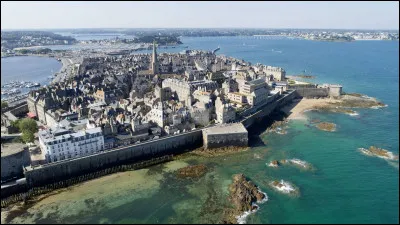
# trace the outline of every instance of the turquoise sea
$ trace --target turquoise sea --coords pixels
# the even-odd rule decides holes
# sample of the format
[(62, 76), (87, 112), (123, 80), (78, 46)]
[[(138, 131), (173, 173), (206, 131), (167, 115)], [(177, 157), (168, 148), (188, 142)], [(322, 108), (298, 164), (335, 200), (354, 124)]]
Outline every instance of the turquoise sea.
[[(344, 92), (355, 92), (378, 98), (389, 106), (381, 109), (355, 109), (359, 115), (351, 116), (343, 114), (308, 112), (305, 114), (311, 119), (318, 119), (337, 124), (337, 132), (325, 132), (305, 125), (308, 121), (297, 120), (289, 122), (286, 135), (260, 133), (251, 137), (251, 147), (250, 151), (227, 156), (208, 158), (189, 156), (176, 161), (142, 170), (120, 173), (82, 184), (46, 198), (8, 217), (7, 222), (28, 222), (45, 223), (50, 222), (79, 223), (174, 223), (217, 222), (226, 203), (228, 188), (233, 174), (243, 173), (258, 185), (268, 196), (268, 201), (259, 205), (261, 209), (247, 217), (247, 223), (399, 223), (399, 161), (391, 162), (379, 158), (363, 155), (356, 149), (361, 147), (378, 146), (399, 155), (399, 41), (322, 42), (283, 38), (220, 37), (182, 38), (182, 42), (191, 49), (213, 50), (220, 45), (219, 53), (253, 62), (284, 67), (288, 74), (298, 74), (305, 70), (307, 74), (316, 75), (316, 83), (342, 83)], [(205, 163), (210, 171), (202, 178), (195, 180), (181, 180), (175, 177), (174, 172), (177, 168), (196, 163)], [(268, 187), (268, 182), (275, 179), (288, 181), (299, 188), (299, 196), (288, 196), (277, 192)], [(313, 164), (313, 170), (302, 170), (292, 166), (284, 166), (273, 168), (267, 166), (270, 160), (297, 158)], [(159, 52), (168, 51), (183, 51), (182, 46), (174, 49), (159, 49)]]

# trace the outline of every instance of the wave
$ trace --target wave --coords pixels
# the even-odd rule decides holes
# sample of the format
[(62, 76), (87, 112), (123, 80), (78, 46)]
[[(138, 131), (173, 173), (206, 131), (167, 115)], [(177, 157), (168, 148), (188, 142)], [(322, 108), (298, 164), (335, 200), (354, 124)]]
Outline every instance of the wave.
[(267, 202), (268, 200), (268, 195), (264, 192), (260, 190), (262, 189), (258, 188), (258, 191), (264, 194), (264, 198), (260, 201), (257, 201), (257, 203), (261, 204)]
[(391, 161), (387, 161), (389, 165), (397, 169), (398, 171), (399, 169), (399, 163), (397, 162), (398, 163)]
[(385, 153), (386, 151), (387, 156), (380, 155), (370, 151), (370, 150), (363, 148), (358, 148), (358, 150), (364, 154), (369, 156), (373, 156), (387, 160), (398, 160), (398, 156), (389, 151), (386, 150)]
[(360, 115), (356, 112), (352, 113), (348, 113), (348, 115), (352, 116), (356, 116)]
[(276, 183), (276, 181), (274, 181), (270, 182), (270, 185), (277, 190), (284, 193), (289, 194), (296, 192), (296, 190), (290, 183), (283, 180), (279, 181), (281, 182)]
[[(255, 207), (255, 209), (247, 211), (246, 211), (241, 215), (234, 217), (237, 219), (237, 223), (240, 224), (246, 224), (247, 220), (247, 217), (251, 214), (253, 214), (259, 210), (260, 206), (252, 202), (252, 207)], [(266, 202), (268, 201), (268, 197), (266, 193), (261, 191), (258, 187), (258, 191), (264, 194), (265, 197), (260, 201), (257, 201), (257, 203), (261, 204)]]
[(252, 210), (246, 211), (241, 215), (234, 217), (237, 219), (237, 223), (240, 224), (246, 224), (246, 220), (249, 215), (254, 213), (258, 211), (259, 207), (258, 205), (253, 203), (252, 206), (254, 206), (257, 208)]
[(294, 158), (294, 159), (287, 160), (293, 164), (295, 164), (305, 168), (309, 168), (310, 166), (311, 165), (307, 162), (299, 159)]
[(266, 164), (270, 167), (277, 167), (279, 166), (274, 164), (271, 162), (267, 164), (266, 162)]
[(364, 154), (369, 156), (373, 156), (373, 154), (368, 150), (364, 148), (358, 148), (359, 151)]
[(388, 105), (386, 104), (383, 106), (375, 106), (369, 107), (372, 109), (378, 109), (388, 107)]

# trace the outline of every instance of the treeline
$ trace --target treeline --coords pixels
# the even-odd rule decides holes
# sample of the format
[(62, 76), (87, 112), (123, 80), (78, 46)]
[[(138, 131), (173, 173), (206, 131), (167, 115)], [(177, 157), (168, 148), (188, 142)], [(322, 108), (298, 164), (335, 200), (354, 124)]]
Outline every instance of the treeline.
[(1, 34), (1, 39), (4, 40), (19, 40), (23, 37), (30, 36), (33, 38), (49, 38), (55, 40), (59, 40), (76, 41), (76, 39), (72, 37), (68, 36), (64, 36), (50, 32), (46, 31), (2, 31)]
[(182, 44), (182, 43), (178, 37), (174, 36), (160, 36), (149, 35), (145, 36), (140, 36), (142, 37), (135, 38), (135, 42), (138, 43), (151, 43), (155, 40), (158, 44), (162, 45), (171, 44)]
[(40, 48), (38, 49), (25, 49), (15, 50), (16, 53), (25, 54), (47, 54), (52, 52), (52, 50), (48, 48)]

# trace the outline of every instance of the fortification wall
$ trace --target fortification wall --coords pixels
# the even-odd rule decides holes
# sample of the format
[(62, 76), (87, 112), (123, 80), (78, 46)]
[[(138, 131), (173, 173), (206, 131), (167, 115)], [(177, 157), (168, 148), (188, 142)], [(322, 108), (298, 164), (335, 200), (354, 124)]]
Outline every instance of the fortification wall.
[[(28, 190), (26, 185), (26, 181), (25, 178), (21, 178), (21, 179), (7, 183), (1, 186), (1, 197), (2, 199), (6, 197), (10, 196), (14, 194), (24, 192)], [(21, 168), (22, 170), (22, 167)]]
[(243, 147), (241, 146), (247, 147), (248, 145), (248, 133), (228, 133), (224, 134), (211, 134), (205, 135), (203, 136), (204, 142), (204, 148), (207, 149), (232, 146), (236, 146)]
[(296, 90), (299, 95), (299, 96), (307, 98), (322, 97), (328, 97), (329, 95), (329, 89), (327, 88), (297, 88)]
[(26, 103), (22, 105), (14, 108), (11, 110), (10, 111), (12, 114), (16, 116), (25, 114), (29, 111), (28, 106), (28, 104)]
[(21, 149), (21, 151), (6, 156), (2, 156), (1, 159), (1, 179), (2, 181), (10, 179), (14, 177), (22, 177), (23, 175), (23, 166), (27, 166), (31, 164), (31, 160), (30, 155), (28, 148), (24, 148), (26, 149)]
[(272, 102), (273, 103), (268, 104), (253, 114), (247, 117), (241, 121), (243, 125), (247, 128), (248, 128), (254, 124), (255, 124), (260, 120), (267, 116), (276, 109), (281, 107), (292, 101), (295, 98), (300, 96), (298, 95), (297, 90), (293, 90), (285, 96), (283, 96), (276, 101)]
[(200, 147), (202, 144), (202, 130), (196, 130), (185, 133), (130, 146), (126, 146), (108, 151), (99, 153), (89, 156), (80, 158), (61, 161), (54, 163), (33, 168), (31, 167), (26, 168), (25, 175), (29, 187), (40, 186), (45, 184), (67, 179), (73, 177), (123, 163), (124, 162), (133, 162), (162, 155), (171, 154), (182, 153), (190, 147)]
[(234, 146), (248, 146), (248, 132), (245, 128), (242, 123), (235, 123), (231, 124), (223, 124), (208, 128), (202, 130), (204, 148), (206, 149), (223, 147)]

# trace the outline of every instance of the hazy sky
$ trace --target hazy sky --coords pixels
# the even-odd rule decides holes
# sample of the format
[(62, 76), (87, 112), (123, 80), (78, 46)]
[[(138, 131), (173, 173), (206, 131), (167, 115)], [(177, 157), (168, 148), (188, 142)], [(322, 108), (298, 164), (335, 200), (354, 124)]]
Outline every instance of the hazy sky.
[(296, 2), (168, 2), (11, 2), (1, 1), (1, 29), (41, 29), (64, 28), (220, 28), (224, 27), (249, 28), (321, 28), (344, 29), (399, 29), (399, 2)]

